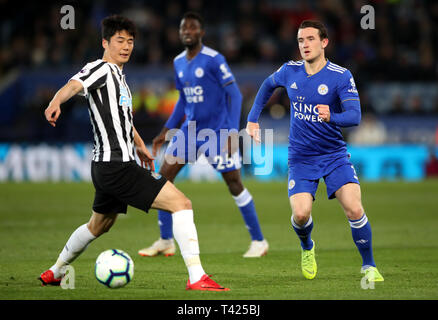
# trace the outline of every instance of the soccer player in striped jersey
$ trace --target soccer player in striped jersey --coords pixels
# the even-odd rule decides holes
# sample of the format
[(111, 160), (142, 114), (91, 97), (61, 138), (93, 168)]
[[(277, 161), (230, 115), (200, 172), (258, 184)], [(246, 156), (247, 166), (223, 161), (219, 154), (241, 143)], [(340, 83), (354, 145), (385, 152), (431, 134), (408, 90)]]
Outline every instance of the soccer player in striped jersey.
[[(248, 258), (257, 258), (266, 254), (269, 246), (262, 233), (252, 196), (242, 183), (240, 173), (240, 156), (236, 143), (231, 143), (227, 136), (222, 140), (221, 129), (229, 130), (231, 136), (238, 133), (240, 120), (242, 96), (225, 58), (218, 52), (202, 44), (202, 38), (205, 32), (202, 17), (195, 13), (189, 12), (184, 15), (180, 25), (179, 34), (185, 50), (174, 59), (175, 82), (180, 94), (179, 99), (172, 114), (161, 132), (153, 141), (153, 156), (165, 141), (166, 133), (171, 129), (178, 128), (184, 117), (186, 117), (179, 131), (173, 138), (166, 151), (165, 159), (159, 172), (172, 182), (185, 164), (195, 160), (196, 155), (204, 154), (209, 162), (222, 176), (239, 209), (250, 235), (251, 241), (249, 248), (243, 257)], [(167, 256), (174, 255), (175, 249), (173, 241), (171, 216), (168, 212), (161, 210), (158, 215), (160, 230), (160, 238), (151, 247), (139, 250), (139, 254), (143, 256), (153, 256), (160, 254)], [(217, 143), (215, 150), (202, 150), (208, 143), (196, 139), (206, 128), (215, 136)], [(190, 138), (191, 122), (196, 124), (196, 135)]]
[[(39, 278), (43, 285), (60, 285), (66, 265), (72, 263), (87, 247), (91, 242), (109, 230), (116, 220), (118, 214), (126, 214), (128, 204), (146, 212), (151, 208), (166, 210), (173, 214), (173, 232), (190, 275), (185, 289), (190, 290), (229, 291), (215, 282), (204, 271), (200, 261), (198, 239), (190, 200), (169, 181), (154, 172), (154, 160), (133, 125), (132, 118), (132, 97), (123, 72), (123, 65), (128, 62), (133, 49), (136, 29), (132, 21), (117, 15), (105, 18), (102, 22), (102, 43), (104, 50), (103, 58), (89, 63), (62, 88), (57, 92), (45, 111), (45, 117), (52, 126), (56, 126), (56, 122), (61, 112), (60, 105), (76, 94), (84, 95), (88, 99), (90, 117), (94, 133), (94, 154), (91, 166), (92, 179), (95, 189), (95, 195), (92, 213), (90, 220), (75, 230), (71, 235), (56, 262), (50, 269), (42, 273)], [(140, 167), (135, 160), (134, 149), (142, 163)]]
[(360, 185), (341, 133), (341, 127), (357, 126), (360, 122), (361, 116), (359, 95), (353, 78), (350, 71), (327, 60), (324, 51), (328, 44), (328, 37), (326, 29), (323, 24), (317, 21), (303, 21), (299, 28), (297, 39), (302, 61), (290, 61), (284, 64), (263, 82), (258, 92), (251, 110), (248, 116), (247, 131), (256, 141), (260, 141), (258, 118), (264, 106), (277, 87), (285, 87), (290, 101), (290, 127), (288, 157), (288, 193), (292, 210), (291, 224), (301, 242), (302, 252), (302, 271), (305, 278), (312, 279), (316, 276), (317, 268), (315, 257), (315, 242), (310, 238), (314, 223), (311, 214), (313, 202), (320, 178), (324, 178), (327, 188), (327, 195), (329, 199), (337, 198), (341, 205), (350, 224), (353, 239), (362, 257), (362, 270), (369, 281), (383, 281), (383, 278), (378, 271), (373, 257), (371, 227), (362, 205)]

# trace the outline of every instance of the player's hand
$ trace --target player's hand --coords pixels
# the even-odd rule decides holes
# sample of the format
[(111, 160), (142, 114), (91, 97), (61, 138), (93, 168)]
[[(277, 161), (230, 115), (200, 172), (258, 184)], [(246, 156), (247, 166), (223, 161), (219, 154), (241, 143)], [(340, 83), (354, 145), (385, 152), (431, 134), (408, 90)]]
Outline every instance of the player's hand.
[(246, 130), (247, 134), (253, 138), (256, 142), (257, 143), (261, 143), (260, 130), (259, 124), (254, 122), (248, 122), (247, 125)]
[(330, 122), (330, 109), (328, 105), (321, 105), (320, 104), (316, 105), (316, 107), (318, 110), (318, 114), (319, 118), (320, 118), (325, 122)]
[(155, 159), (150, 153), (148, 149), (143, 145), (142, 147), (138, 147), (137, 146), (136, 151), (141, 163), (141, 166), (152, 171), (155, 171), (154, 159)]
[(44, 113), (47, 121), (54, 127), (56, 127), (56, 122), (59, 117), (61, 113), (60, 104), (52, 101), (47, 108), (46, 108)]
[(152, 153), (154, 157), (157, 155), (157, 152), (165, 142), (166, 141), (165, 139), (167, 130), (165, 131), (163, 130), (160, 134), (153, 139), (152, 144)]

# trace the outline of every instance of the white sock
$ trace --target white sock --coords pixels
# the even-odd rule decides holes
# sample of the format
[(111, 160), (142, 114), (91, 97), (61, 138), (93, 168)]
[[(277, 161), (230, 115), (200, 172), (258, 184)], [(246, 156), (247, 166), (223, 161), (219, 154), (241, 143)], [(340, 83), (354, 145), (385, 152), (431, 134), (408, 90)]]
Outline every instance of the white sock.
[(200, 280), (205, 273), (202, 267), (199, 256), (199, 246), (197, 232), (194, 222), (193, 211), (191, 210), (182, 210), (172, 214), (173, 224), (173, 230), (174, 238), (178, 244), (181, 253), (188, 270), (189, 274), (190, 283), (194, 283)]
[(234, 199), (238, 207), (245, 207), (252, 199), (252, 197), (248, 190), (246, 188), (237, 196), (232, 196)]
[(50, 268), (54, 273), (54, 278), (59, 278), (63, 276), (62, 269), (65, 266), (73, 262), (87, 247), (96, 237), (90, 232), (86, 223), (78, 228), (73, 232), (59, 256), (55, 264)]

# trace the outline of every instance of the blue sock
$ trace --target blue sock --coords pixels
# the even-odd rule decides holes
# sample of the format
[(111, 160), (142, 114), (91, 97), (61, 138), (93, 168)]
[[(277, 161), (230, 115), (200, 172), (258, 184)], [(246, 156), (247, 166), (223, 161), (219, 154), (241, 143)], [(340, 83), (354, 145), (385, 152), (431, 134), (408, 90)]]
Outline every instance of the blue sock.
[(355, 243), (362, 257), (363, 263), (362, 267), (371, 266), (376, 267), (374, 260), (372, 249), (372, 235), (370, 223), (369, 223), (365, 212), (360, 219), (356, 220), (349, 220), (352, 232), (352, 236)]
[(247, 189), (244, 189), (239, 196), (233, 196), (234, 199), (240, 211), (245, 223), (248, 230), (253, 241), (255, 240), (260, 241), (264, 239), (259, 223), (253, 200), (251, 195)]
[(311, 234), (313, 227), (313, 220), (311, 216), (310, 217), (304, 226), (301, 226), (297, 225), (293, 218), (292, 214), (291, 220), (292, 226), (296, 233), (300, 239), (301, 243), (301, 247), (305, 250), (311, 250), (313, 247), (313, 242), (311, 238)]
[(160, 229), (160, 237), (163, 239), (169, 239), (173, 238), (173, 225), (172, 214), (166, 211), (158, 210), (158, 222)]

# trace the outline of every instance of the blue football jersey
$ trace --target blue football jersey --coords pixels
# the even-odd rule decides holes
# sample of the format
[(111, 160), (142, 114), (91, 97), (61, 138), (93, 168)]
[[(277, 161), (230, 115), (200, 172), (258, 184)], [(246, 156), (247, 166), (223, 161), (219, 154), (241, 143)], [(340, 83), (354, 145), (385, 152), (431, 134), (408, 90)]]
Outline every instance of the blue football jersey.
[(176, 87), (183, 95), (180, 99), (185, 99), (185, 107), (186, 123), (189, 121), (196, 121), (196, 125), (197, 131), (205, 128), (209, 128), (216, 131), (222, 128), (229, 129), (228, 119), (231, 118), (228, 114), (228, 103), (224, 86), (236, 80), (235, 79), (223, 55), (212, 49), (204, 45), (200, 52), (191, 60), (187, 59), (185, 51), (178, 55), (174, 60), (175, 81)]
[(284, 87), (287, 91), (290, 103), (289, 159), (301, 159), (310, 156), (318, 156), (337, 153), (346, 153), (346, 144), (343, 138), (340, 127), (331, 123), (323, 122), (318, 116), (317, 104), (329, 105), (331, 114), (343, 112), (343, 102), (350, 100), (360, 100), (352, 75), (350, 71), (327, 60), (326, 65), (317, 73), (309, 76), (305, 70), (304, 61), (290, 61), (282, 65), (270, 78), (274, 87)]

